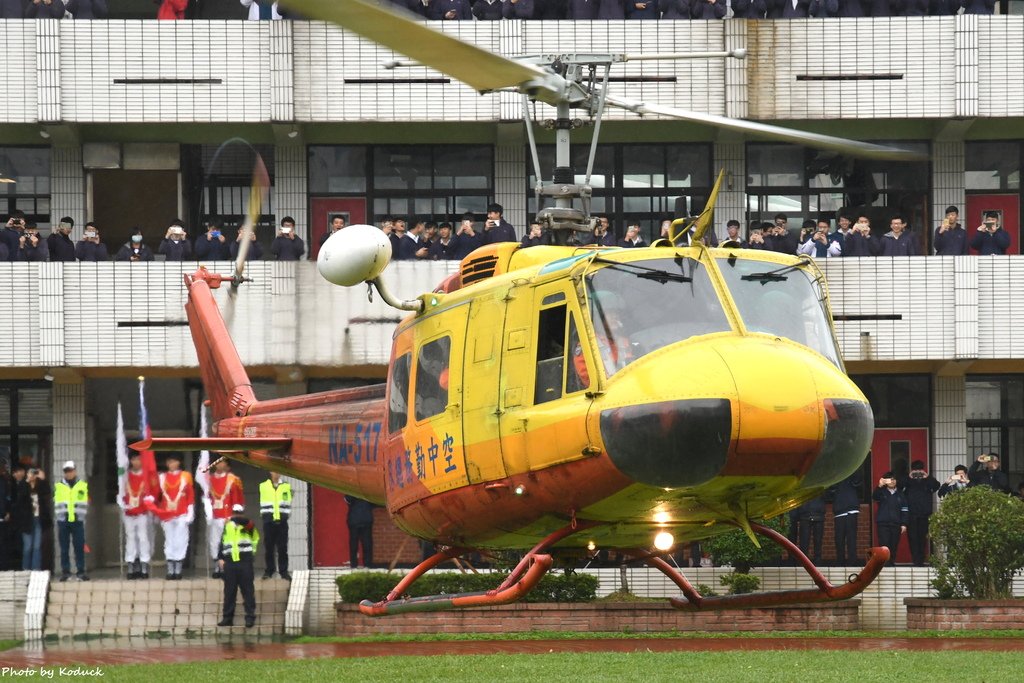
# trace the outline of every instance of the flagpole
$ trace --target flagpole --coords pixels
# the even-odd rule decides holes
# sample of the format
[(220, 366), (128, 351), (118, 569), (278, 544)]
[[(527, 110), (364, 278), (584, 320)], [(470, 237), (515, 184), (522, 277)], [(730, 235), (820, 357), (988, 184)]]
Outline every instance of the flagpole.
[(121, 580), (125, 579), (124, 563), (125, 559), (126, 530), (124, 516), (124, 509), (121, 507), (124, 503), (127, 451), (127, 440), (125, 435), (122, 408), (119, 399), (117, 410), (117, 422), (116, 451), (115, 456), (117, 464), (118, 479), (117, 486), (117, 501), (119, 525), (119, 573)]

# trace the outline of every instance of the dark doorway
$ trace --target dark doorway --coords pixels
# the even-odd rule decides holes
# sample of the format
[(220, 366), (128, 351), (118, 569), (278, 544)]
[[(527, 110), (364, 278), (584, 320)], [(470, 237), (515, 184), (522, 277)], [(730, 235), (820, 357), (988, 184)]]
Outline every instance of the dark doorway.
[(92, 193), (95, 221), (99, 229), (101, 240), (105, 243), (112, 258), (123, 244), (127, 242), (134, 227), (142, 228), (145, 242), (155, 253), (171, 222), (178, 216), (178, 171), (170, 170), (153, 171), (95, 170), (92, 174)]

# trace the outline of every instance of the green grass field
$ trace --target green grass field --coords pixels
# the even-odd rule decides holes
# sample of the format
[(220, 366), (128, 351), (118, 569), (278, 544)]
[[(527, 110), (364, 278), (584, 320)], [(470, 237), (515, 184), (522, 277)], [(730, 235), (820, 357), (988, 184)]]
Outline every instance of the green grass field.
[(956, 681), (960, 683), (1019, 680), (1021, 657), (1019, 653), (963, 652), (941, 652), (929, 653), (897, 651), (837, 652), (757, 651), (708, 653), (612, 653), (580, 654), (449, 656), (279, 661), (229, 661), (191, 664), (103, 666), (105, 681), (153, 682), (158, 681), (307, 681), (445, 681), (696, 681), (708, 683), (848, 681), (860, 683), (903, 681)]
[(15, 640), (0, 640), (0, 652), (13, 648), (21, 644), (21, 641)]

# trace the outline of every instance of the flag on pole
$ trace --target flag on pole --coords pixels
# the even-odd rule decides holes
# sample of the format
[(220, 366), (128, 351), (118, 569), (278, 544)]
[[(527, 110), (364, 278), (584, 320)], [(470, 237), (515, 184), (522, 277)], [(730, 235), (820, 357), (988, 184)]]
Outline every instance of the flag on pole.
[[(212, 520), (212, 505), (209, 493), (210, 491), (210, 476), (208, 470), (210, 462), (210, 452), (207, 450), (201, 450), (195, 476), (195, 480), (199, 483), (202, 493), (205, 514), (207, 521)], [(200, 437), (205, 439), (208, 435), (208, 431), (206, 413), (206, 407), (201, 402), (200, 409), (200, 415), (201, 419), (200, 430)]]
[(129, 464), (129, 458), (121, 404), (119, 400), (117, 407), (116, 457), (118, 489), (117, 500), (119, 505), (123, 504), (124, 497), (126, 492), (126, 475)]
[[(144, 376), (139, 376), (139, 432), (141, 437), (147, 440), (151, 438), (152, 434), (148, 419), (144, 397), (145, 381)], [(152, 490), (156, 491), (159, 487), (157, 476), (156, 464), (154, 451), (150, 450), (145, 450), (140, 453), (143, 472), (147, 474), (152, 486)]]

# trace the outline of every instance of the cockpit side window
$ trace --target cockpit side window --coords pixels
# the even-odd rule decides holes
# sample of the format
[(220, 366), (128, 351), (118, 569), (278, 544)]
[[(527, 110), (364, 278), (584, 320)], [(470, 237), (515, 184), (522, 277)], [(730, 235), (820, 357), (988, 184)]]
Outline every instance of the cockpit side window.
[(415, 388), (415, 417), (418, 422), (442, 413), (447, 408), (449, 392), (449, 371), (451, 344), (451, 337), (445, 336), (422, 345), (418, 352)]
[(388, 392), (388, 433), (393, 433), (405, 427), (408, 421), (408, 403), (411, 357), (411, 353), (405, 353), (396, 360), (392, 368)]
[(534, 403), (539, 404), (561, 398), (564, 370), (567, 307), (565, 304), (540, 310), (539, 316), (537, 350), (537, 364)]

